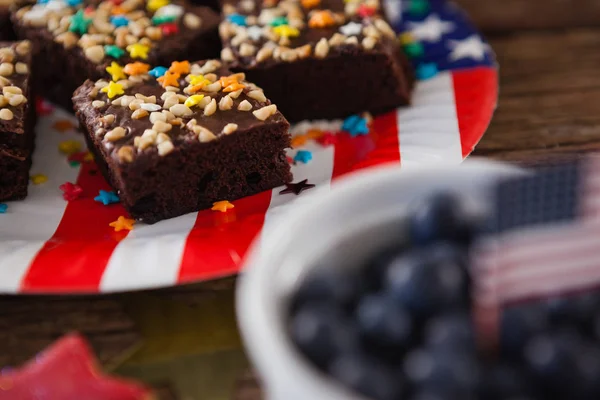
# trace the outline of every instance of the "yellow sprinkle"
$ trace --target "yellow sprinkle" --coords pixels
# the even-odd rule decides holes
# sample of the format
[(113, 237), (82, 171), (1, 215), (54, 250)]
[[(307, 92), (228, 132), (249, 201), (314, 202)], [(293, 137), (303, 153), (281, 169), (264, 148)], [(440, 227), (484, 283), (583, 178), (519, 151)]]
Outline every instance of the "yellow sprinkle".
[(149, 0), (147, 3), (147, 9), (151, 12), (155, 12), (159, 9), (169, 4), (171, 2), (168, 0)]
[(42, 184), (48, 181), (48, 177), (46, 175), (42, 174), (35, 174), (30, 177), (30, 178), (33, 184), (39, 185), (37, 184)]
[(190, 108), (198, 104), (204, 97), (204, 95), (192, 95), (185, 100), (184, 105)]
[(60, 152), (61, 152), (67, 155), (71, 155), (80, 151), (82, 146), (81, 143), (75, 140), (68, 140), (66, 141), (60, 142), (58, 147)]
[(210, 81), (207, 79), (202, 75), (189, 75), (190, 79), (190, 85), (194, 85), (193, 86), (201, 84), (210, 84)]
[(109, 67), (106, 67), (106, 71), (111, 75), (112, 80), (116, 82), (116, 81), (127, 78), (124, 72), (122, 67), (117, 63), (113, 61)]
[(131, 58), (136, 58), (147, 59), (150, 48), (147, 46), (138, 43), (134, 43), (136, 44), (128, 45), (126, 49), (128, 51)]
[(282, 25), (272, 28), (275, 33), (280, 36), (287, 37), (295, 37), (299, 36), (300, 31), (296, 28), (288, 25)]
[(87, 162), (89, 161), (93, 161), (94, 159), (94, 155), (90, 152), (89, 151), (84, 155), (83, 160)]
[(102, 93), (107, 93), (108, 98), (114, 98), (115, 96), (124, 94), (124, 90), (122, 85), (111, 81), (108, 85), (101, 89)]
[(415, 42), (414, 36), (410, 32), (406, 32), (399, 35), (399, 40), (402, 45), (406, 45)]
[(234, 204), (233, 204), (226, 200), (215, 202), (214, 201), (212, 209), (210, 210), (224, 212), (235, 207)]

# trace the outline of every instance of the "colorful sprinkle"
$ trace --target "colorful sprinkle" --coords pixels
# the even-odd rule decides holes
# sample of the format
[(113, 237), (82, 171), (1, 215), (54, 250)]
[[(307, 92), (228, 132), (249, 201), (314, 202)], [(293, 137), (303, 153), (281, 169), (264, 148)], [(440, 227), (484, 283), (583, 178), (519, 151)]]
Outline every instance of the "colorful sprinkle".
[(163, 17), (164, 16), (168, 17), (172, 17), (176, 19), (180, 17), (184, 14), (185, 11), (183, 7), (178, 5), (172, 4), (170, 4), (163, 7), (162, 7), (156, 12), (155, 16)]
[(275, 33), (280, 36), (285, 37), (295, 37), (299, 36), (300, 33), (298, 29), (294, 27), (292, 27), (288, 25), (281, 25), (276, 27), (272, 28), (274, 33)]
[(291, 143), (292, 148), (296, 148), (305, 145), (308, 140), (308, 137), (305, 135), (297, 135), (292, 138)]
[(101, 202), (104, 206), (120, 202), (120, 200), (116, 193), (114, 191), (110, 191), (100, 190), (98, 196), (93, 199), (97, 202)]
[(104, 48), (105, 54), (115, 59), (118, 59), (122, 57), (125, 53), (125, 51), (114, 45), (105, 45)]
[(130, 23), (129, 22), (128, 18), (122, 15), (111, 16), (110, 20), (113, 25), (118, 28), (119, 27), (123, 27), (128, 25)]
[(322, 0), (301, 0), (301, 3), (304, 8), (309, 9), (314, 8), (320, 5), (321, 1)]
[(126, 48), (131, 58), (136, 58), (147, 59), (150, 48), (148, 46), (137, 43), (134, 44), (130, 45), (129, 44)]
[(126, 10), (122, 7), (120, 5), (116, 5), (111, 8), (111, 14), (114, 15), (121, 15), (126, 14)]
[(310, 18), (308, 23), (309, 27), (314, 28), (326, 28), (335, 25), (335, 20), (330, 10), (322, 10), (313, 12)]
[(210, 81), (202, 75), (188, 75), (188, 76), (190, 79), (190, 85), (194, 86), (199, 85), (203, 85), (210, 84)]
[(365, 135), (369, 133), (369, 129), (367, 124), (367, 120), (359, 115), (352, 115), (344, 120), (342, 127), (342, 130), (347, 132), (353, 137), (361, 135)]
[(63, 198), (67, 201), (72, 201), (77, 199), (82, 195), (83, 191), (83, 189), (78, 185), (74, 184), (70, 182), (67, 182), (59, 186), (59, 189), (63, 191)]
[(126, 230), (131, 231), (135, 222), (135, 220), (127, 218), (123, 216), (119, 216), (117, 220), (110, 223), (109, 226), (114, 228), (114, 232), (118, 232), (122, 230)]
[(133, 62), (135, 63), (130, 63), (126, 65), (125, 66), (123, 70), (124, 70), (124, 72), (131, 76), (142, 75), (148, 73), (149, 67), (150, 67), (148, 64), (140, 62)]
[(211, 210), (215, 211), (226, 212), (230, 209), (234, 208), (235, 207), (233, 204), (226, 200), (222, 201), (214, 202), (212, 207)]
[(80, 151), (82, 147), (81, 143), (75, 140), (66, 140), (68, 141), (64, 141), (60, 142), (58, 147), (60, 152), (65, 154), (69, 156), (76, 153)]
[(430, 9), (430, 5), (428, 0), (411, 0), (409, 3), (408, 7), (408, 11), (411, 15), (416, 16), (423, 16), (428, 14)]
[(285, 184), (286, 188), (278, 193), (281, 195), (291, 193), (298, 195), (304, 191), (315, 187), (315, 186), (316, 185), (307, 183), (308, 179), (305, 179), (297, 183), (291, 183)]
[(321, 136), (321, 137), (317, 139), (317, 141), (320, 145), (324, 147), (332, 145), (336, 143), (337, 139), (335, 135), (329, 132), (325, 133)]
[(73, 166), (77, 166), (81, 164), (82, 162), (87, 161), (91, 161), (93, 160), (93, 156), (91, 152), (87, 151), (80, 151), (82, 152), (77, 152), (72, 154), (68, 156), (68, 160), (71, 165)]
[(163, 86), (163, 88), (170, 86), (179, 87), (179, 84), (178, 79), (180, 78), (180, 74), (178, 73), (173, 73), (169, 71), (167, 71), (164, 75), (156, 79)]
[(415, 43), (410, 43), (403, 46), (403, 49), (406, 55), (410, 58), (418, 58), (423, 56), (424, 54), (424, 48), (422, 43), (418, 42), (413, 42)]
[(0, 214), (5, 214), (7, 212), (8, 206), (8, 205), (4, 203), (0, 203)]
[(184, 105), (190, 108), (200, 103), (200, 102), (204, 97), (204, 95), (192, 95), (185, 100)]
[(61, 133), (64, 133), (71, 130), (75, 129), (75, 126), (70, 120), (62, 119), (55, 122), (52, 127), (57, 131)]
[(114, 98), (115, 96), (124, 94), (124, 90), (122, 85), (111, 81), (108, 85), (101, 89), (102, 93), (107, 93), (108, 98)]
[(365, 4), (361, 4), (358, 8), (357, 12), (359, 16), (365, 18), (373, 16), (376, 12), (376, 9)]
[(246, 17), (242, 15), (235, 13), (234, 13), (227, 16), (227, 20), (232, 23), (239, 26), (247, 26), (246, 19)]
[(320, 130), (316, 129), (311, 129), (307, 131), (306, 136), (309, 139), (314, 140), (318, 139), (324, 135), (324, 132)]
[(150, 12), (154, 12), (153, 13), (157, 11), (161, 8), (169, 4), (169, 0), (148, 0), (147, 4), (147, 8)]
[(355, 22), (352, 21), (342, 26), (339, 29), (341, 33), (347, 36), (353, 36), (360, 35), (362, 31), (362, 24)]
[(48, 177), (46, 175), (42, 174), (35, 174), (30, 177), (32, 183), (36, 185), (42, 184), (47, 182), (48, 181)]
[(50, 103), (46, 102), (43, 98), (39, 97), (36, 97), (35, 101), (36, 111), (38, 115), (47, 115), (53, 112), (54, 108)]
[(157, 66), (147, 73), (157, 79), (158, 78), (162, 77), (168, 70), (166, 67), (161, 66)]
[(76, 14), (71, 17), (71, 21), (69, 31), (83, 35), (88, 31), (89, 26), (92, 22), (92, 18), (86, 18), (83, 10), (79, 10)]
[(311, 152), (306, 150), (299, 150), (294, 157), (294, 161), (297, 162), (301, 162), (305, 164), (312, 160), (313, 157)]
[(106, 71), (111, 75), (112, 80), (116, 82), (122, 79), (126, 79), (127, 77), (124, 72), (123, 68), (119, 64), (114, 61), (113, 61), (110, 66), (106, 67)]
[(66, 0), (67, 5), (71, 7), (75, 7), (82, 4), (83, 2), (83, 0)]
[(275, 27), (283, 25), (288, 25), (288, 19), (284, 16), (280, 16), (273, 18), (273, 19), (269, 24), (270, 26)]
[(438, 74), (439, 71), (437, 65), (434, 63), (424, 63), (419, 65), (418, 65), (416, 69), (416, 75), (417, 79), (421, 80), (425, 80), (430, 79), (434, 77)]
[(153, 25), (159, 26), (163, 24), (175, 22), (177, 18), (174, 16), (164, 15), (166, 16), (158, 16), (156, 15), (152, 17), (152, 21)]
[(160, 25), (161, 30), (164, 36), (168, 36), (173, 35), (178, 33), (179, 31), (178, 25), (174, 23), (166, 23)]
[(179, 62), (177, 61), (173, 61), (169, 69), (169, 72), (180, 74), (188, 74), (190, 71), (190, 66), (191, 68), (189, 61), (183, 61)]
[(398, 37), (399, 40), (402, 45), (406, 45), (412, 43), (413, 43), (416, 41), (413, 34), (410, 32), (403, 32), (405, 33), (401, 33)]

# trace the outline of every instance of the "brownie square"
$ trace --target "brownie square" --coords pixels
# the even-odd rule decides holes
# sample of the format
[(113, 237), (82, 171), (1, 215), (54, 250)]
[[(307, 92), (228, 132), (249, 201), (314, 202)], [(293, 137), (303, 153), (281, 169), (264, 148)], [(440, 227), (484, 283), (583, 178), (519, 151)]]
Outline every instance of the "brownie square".
[(245, 72), (249, 79), (262, 87), (270, 98), (278, 104), (282, 113), (291, 121), (340, 118), (363, 111), (381, 113), (409, 103), (414, 78), (408, 60), (401, 50), (396, 35), (380, 13), (379, 0), (240, 0), (226, 0), (223, 10), (225, 17), (219, 29), (224, 48), (220, 57), (229, 63), (231, 70)]
[(35, 49), (36, 87), (44, 96), (68, 109), (72, 109), (71, 97), (75, 89), (87, 79), (100, 79), (113, 61), (122, 64), (138, 61), (154, 65), (169, 65), (173, 60), (187, 58), (199, 59), (216, 56), (220, 47), (217, 31), (219, 15), (207, 7), (196, 7), (180, 0), (118, 0), (76, 0), (66, 3), (61, 0), (49, 0), (48, 2), (22, 7), (12, 14), (13, 23), (18, 36), (32, 40)]
[[(107, 80), (87, 81), (76, 91), (73, 98), (74, 108), (91, 150), (106, 178), (117, 191), (124, 206), (135, 219), (149, 223), (210, 207), (217, 201), (237, 199), (282, 185), (292, 178), (284, 149), (290, 147), (289, 123), (256, 85), (246, 81), (243, 73), (235, 74), (223, 67), (220, 61), (210, 60), (191, 64), (186, 61), (173, 63), (169, 69), (158, 67), (146, 72), (142, 70), (116, 82)], [(125, 65), (124, 71), (134, 72)]]
[(31, 60), (31, 44), (27, 41), (20, 42), (0, 42), (0, 201), (21, 199), (26, 197), (34, 142), (35, 109), (31, 92), (30, 78)]

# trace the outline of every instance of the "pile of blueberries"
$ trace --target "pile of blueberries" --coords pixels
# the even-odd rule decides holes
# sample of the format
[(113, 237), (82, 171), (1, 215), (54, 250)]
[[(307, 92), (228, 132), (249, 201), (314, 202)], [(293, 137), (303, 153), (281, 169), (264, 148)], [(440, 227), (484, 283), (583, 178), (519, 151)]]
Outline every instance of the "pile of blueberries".
[(351, 390), (374, 400), (539, 400), (545, 399), (600, 400), (600, 295), (587, 293), (510, 307), (503, 312), (498, 349), (493, 355), (478, 352), (471, 312), (471, 282), (468, 266), (468, 250), (482, 223), (466, 214), (460, 197), (447, 193), (433, 195), (415, 207), (408, 220), (408, 236), (405, 242), (374, 255), (357, 271), (340, 265), (317, 268), (302, 283), (292, 299), (289, 324), (291, 338), (303, 355), (315, 366)]

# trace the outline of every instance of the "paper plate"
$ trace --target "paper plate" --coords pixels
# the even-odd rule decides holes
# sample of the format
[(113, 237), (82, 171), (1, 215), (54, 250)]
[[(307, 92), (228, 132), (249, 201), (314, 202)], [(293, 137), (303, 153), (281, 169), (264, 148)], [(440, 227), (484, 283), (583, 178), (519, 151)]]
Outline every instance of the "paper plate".
[[(39, 108), (42, 114), (37, 128), (38, 138), (31, 174), (33, 178), (27, 200), (9, 203), (5, 213), (0, 214), (0, 293), (96, 293), (155, 288), (211, 279), (236, 273), (253, 239), (279, 222), (281, 215), (300, 202), (309, 201), (315, 193), (329, 190), (331, 183), (352, 171), (390, 163), (406, 168), (442, 163), (457, 164), (470, 154), (488, 126), (497, 101), (498, 77), (492, 51), (477, 33), (461, 11), (449, 3), (438, 1), (405, 3), (389, 0), (388, 14), (397, 32), (411, 32), (401, 37), (417, 57), (413, 58), (419, 79), (411, 106), (374, 118), (369, 135), (353, 136), (346, 132), (335, 132), (334, 143), (321, 143), (306, 133), (312, 128), (333, 131), (341, 130), (342, 121), (332, 121), (315, 124), (298, 124), (293, 131), (299, 138), (289, 156), (298, 160), (292, 167), (295, 183), (303, 181), (316, 186), (299, 194), (280, 194), (282, 187), (234, 202), (235, 207), (226, 213), (207, 210), (186, 215), (152, 225), (136, 224), (132, 231), (115, 232), (108, 224), (126, 213), (120, 204), (105, 206), (94, 200), (100, 190), (110, 190), (94, 163), (83, 153), (83, 138), (77, 132), (74, 118), (62, 110), (50, 110), (43, 103)], [(59, 188), (65, 182), (75, 183), (83, 188), (82, 197), (66, 202)], [(59, 151), (60, 146), (69, 151), (70, 140), (81, 143), (82, 151), (68, 157)]]

